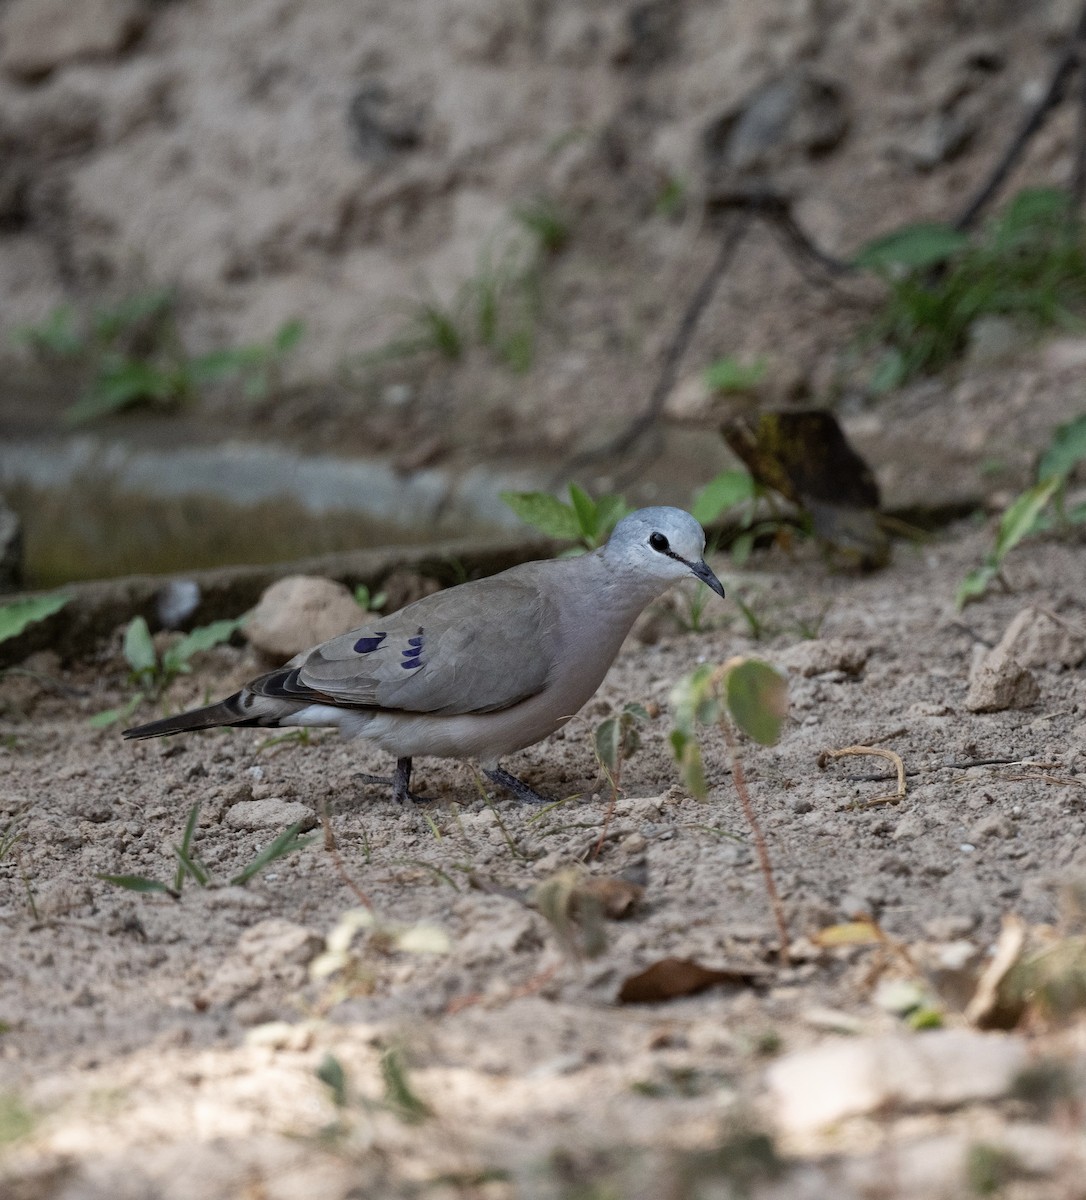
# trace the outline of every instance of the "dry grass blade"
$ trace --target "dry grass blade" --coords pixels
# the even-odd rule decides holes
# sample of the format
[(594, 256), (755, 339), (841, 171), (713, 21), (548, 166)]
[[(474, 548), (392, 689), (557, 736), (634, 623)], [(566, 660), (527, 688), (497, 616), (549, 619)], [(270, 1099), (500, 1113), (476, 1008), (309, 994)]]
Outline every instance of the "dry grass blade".
[(897, 793), (876, 796), (864, 802), (865, 807), (884, 803), (895, 804), (906, 796), (905, 768), (902, 758), (895, 752), (881, 747), (856, 745), (835, 750), (823, 750), (817, 760), (820, 768), (824, 769), (829, 760), (847, 756), (877, 756), (885, 759), (893, 764), (897, 773)]

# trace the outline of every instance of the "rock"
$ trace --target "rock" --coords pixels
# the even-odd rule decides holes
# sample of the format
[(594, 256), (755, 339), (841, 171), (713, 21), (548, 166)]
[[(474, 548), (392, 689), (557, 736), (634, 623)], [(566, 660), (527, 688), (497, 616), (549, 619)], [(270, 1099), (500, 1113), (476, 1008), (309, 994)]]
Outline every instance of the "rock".
[(712, 184), (727, 184), (727, 177), (769, 167), (774, 161), (798, 155), (812, 156), (829, 152), (844, 138), (849, 126), (844, 87), (835, 81), (817, 77), (801, 67), (760, 86), (747, 96), (738, 108), (717, 117), (702, 131), (702, 145)]
[(301, 829), (306, 830), (314, 828), (317, 823), (317, 817), (313, 810), (299, 802), (270, 797), (265, 799), (238, 802), (227, 809), (223, 819), (224, 824), (234, 828), (248, 831), (267, 830), (281, 831), (298, 822), (302, 822)]
[(195, 581), (188, 579), (172, 579), (167, 582), (155, 597), (156, 614), (163, 628), (172, 630), (181, 629), (199, 606), (201, 599), (200, 585)]
[(977, 318), (970, 324), (968, 332), (967, 359), (970, 365), (977, 367), (988, 367), (1012, 364), (1032, 346), (1034, 335), (1023, 323), (1010, 317), (997, 314), (989, 314)]
[(785, 650), (778, 658), (779, 664), (791, 672), (797, 673), (806, 678), (835, 671), (852, 676), (860, 674), (870, 654), (870, 647), (863, 644), (837, 639), (803, 640)]
[(314, 645), (339, 635), (363, 623), (365, 614), (346, 587), (327, 579), (308, 576), (291, 576), (275, 582), (261, 596), (245, 628), (245, 633), (250, 643), (263, 654), (278, 661), (283, 661)]
[(20, 518), (0, 500), (0, 592), (16, 590), (21, 585), (23, 540)]
[(75, 5), (68, 0), (11, 0), (4, 10), (0, 31), (0, 65), (9, 73), (21, 79), (34, 80), (75, 61), (113, 56), (126, 47), (141, 31), (147, 21), (147, 7), (136, 0), (80, 0)]
[(968, 839), (970, 843), (978, 844), (990, 838), (995, 839), (1010, 839), (1016, 836), (1017, 828), (1014, 822), (1008, 817), (998, 813), (991, 813), (977, 821), (969, 830)]
[(1069, 668), (1078, 666), (1086, 657), (1086, 631), (1072, 626), (1046, 610), (1031, 605), (1018, 613), (1008, 626), (997, 647), (1024, 667), (1040, 667), (1052, 665)]
[(271, 972), (285, 965), (305, 966), (324, 949), (325, 941), (321, 935), (302, 925), (280, 918), (268, 918), (245, 930), (237, 940), (237, 950), (243, 960), (262, 972)]
[(889, 1108), (948, 1108), (971, 1102), (994, 1100), (1006, 1095), (1015, 1077), (1028, 1060), (1027, 1044), (1018, 1038), (956, 1030), (940, 1030), (912, 1036), (894, 1034), (842, 1042), (834, 1041), (786, 1056), (769, 1067), (766, 1077), (782, 1132), (799, 1133), (817, 1130), (849, 1116), (861, 1115)]
[(981, 658), (973, 675), (964, 706), (971, 712), (994, 712), (1031, 707), (1040, 698), (1040, 689), (1032, 674), (1001, 646), (997, 646)]
[(909, 813), (899, 820), (891, 835), (893, 840), (908, 840), (922, 835), (928, 828), (923, 819), (916, 813)]

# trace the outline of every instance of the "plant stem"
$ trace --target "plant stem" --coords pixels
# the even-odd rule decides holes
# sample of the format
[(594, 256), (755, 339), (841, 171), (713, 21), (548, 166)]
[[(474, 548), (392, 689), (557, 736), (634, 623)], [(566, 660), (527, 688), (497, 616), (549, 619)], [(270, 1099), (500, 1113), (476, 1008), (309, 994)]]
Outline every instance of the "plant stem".
[(726, 718), (722, 718), (719, 722), (730, 757), (735, 786), (745, 818), (751, 830), (766, 891), (770, 901), (777, 927), (780, 943), (779, 954), (782, 964), (787, 965), (790, 960), (790, 943), (782, 903), (775, 882), (767, 846), (749, 794), (734, 732)]

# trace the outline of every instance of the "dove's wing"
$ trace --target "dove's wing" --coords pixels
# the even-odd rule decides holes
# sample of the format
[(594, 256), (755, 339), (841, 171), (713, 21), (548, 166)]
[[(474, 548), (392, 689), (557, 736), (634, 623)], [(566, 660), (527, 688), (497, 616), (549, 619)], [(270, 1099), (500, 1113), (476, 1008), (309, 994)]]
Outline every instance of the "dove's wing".
[(556, 664), (557, 625), (554, 606), (539, 590), (532, 572), (521, 569), (522, 578), (510, 572), (431, 595), (393, 614), (319, 645), (292, 664), (254, 680), (247, 689), (262, 696), (347, 706), (445, 715), (492, 712), (507, 708), (541, 691)]

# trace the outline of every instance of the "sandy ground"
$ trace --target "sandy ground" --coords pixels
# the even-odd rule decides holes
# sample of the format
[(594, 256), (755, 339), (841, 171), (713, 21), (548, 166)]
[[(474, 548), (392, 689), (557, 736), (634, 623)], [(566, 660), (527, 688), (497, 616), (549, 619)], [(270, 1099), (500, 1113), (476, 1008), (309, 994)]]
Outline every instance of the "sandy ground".
[[(1026, 710), (974, 715), (963, 708), (973, 658), (1029, 603), (1086, 627), (1086, 566), (1080, 546), (1035, 540), (1008, 561), (1009, 588), (956, 615), (953, 588), (989, 542), (990, 530), (963, 528), (923, 546), (898, 545), (893, 567), (868, 579), (830, 573), (812, 549), (761, 554), (743, 571), (719, 563), (727, 585), (760, 615), (759, 642), (730, 601), (711, 609), (706, 632), (681, 632), (667, 609), (629, 642), (598, 695), (564, 732), (508, 764), (564, 803), (542, 812), (483, 794), (466, 766), (427, 762), (416, 781), (435, 804), (402, 809), (355, 773), (388, 769), (378, 754), (330, 735), (267, 747), (263, 731), (222, 732), (133, 746), (85, 719), (125, 697), (118, 655), (62, 673), (79, 698), (65, 698), (25, 675), (0, 681), (0, 925), (0, 1178), (5, 1196), (25, 1198), (468, 1196), (716, 1196), (755, 1180), (768, 1196), (969, 1195), (964, 1157), (978, 1137), (996, 1140), (1014, 1116), (1005, 1100), (934, 1114), (867, 1116), (804, 1139), (775, 1110), (765, 1084), (766, 1064), (813, 1043), (905, 1027), (876, 1001), (876, 983), (901, 971), (879, 947), (816, 948), (817, 931), (868, 912), (890, 937), (912, 948), (968, 941), (982, 960), (1008, 911), (1034, 924), (1059, 921), (1061, 890), (1082, 872), (1086, 683), (1080, 670), (1036, 669), (1041, 700)], [(702, 804), (683, 792), (667, 749), (669, 689), (697, 663), (753, 652), (789, 671), (791, 715), (778, 747), (741, 749), (797, 948), (792, 966), (778, 964), (774, 927), (719, 735), (706, 736), (711, 798)], [(109, 872), (172, 880), (185, 816), (201, 804), (194, 850), (217, 882), (230, 879), (289, 822), (328, 806), (340, 865), (320, 837), (242, 886), (185, 886), (181, 900), (122, 891), (98, 878)], [(623, 918), (605, 921), (602, 953), (576, 955), (532, 903), (535, 889), (568, 869), (644, 890)], [(661, 709), (625, 773), (610, 822), (590, 742), (595, 723), (631, 700)], [(669, 955), (756, 977), (664, 1003), (618, 1004), (624, 980)], [(167, 694), (172, 707), (227, 689), (253, 668), (245, 650), (219, 648)], [(845, 759), (820, 770), (819, 752), (858, 743), (895, 749), (908, 769), (908, 795), (897, 804), (870, 802), (891, 790), (879, 759)], [(324, 939), (359, 902), (358, 888), (372, 901), (375, 922), (320, 976)], [(1066, 1167), (1065, 1146), (1013, 1196), (1080, 1196), (1082, 1174)], [(938, 1185), (908, 1172), (910, 1148), (937, 1139), (947, 1167)], [(1081, 1055), (1073, 1032), (1032, 1034), (1031, 1052)], [(330, 1054), (344, 1074), (338, 1104), (316, 1072)], [(759, 1157), (766, 1146), (750, 1130), (775, 1138), (778, 1175)], [(965, 1023), (946, 994), (935, 999), (950, 1027)], [(876, 1166), (887, 1153), (903, 1168), (895, 1184)]]

